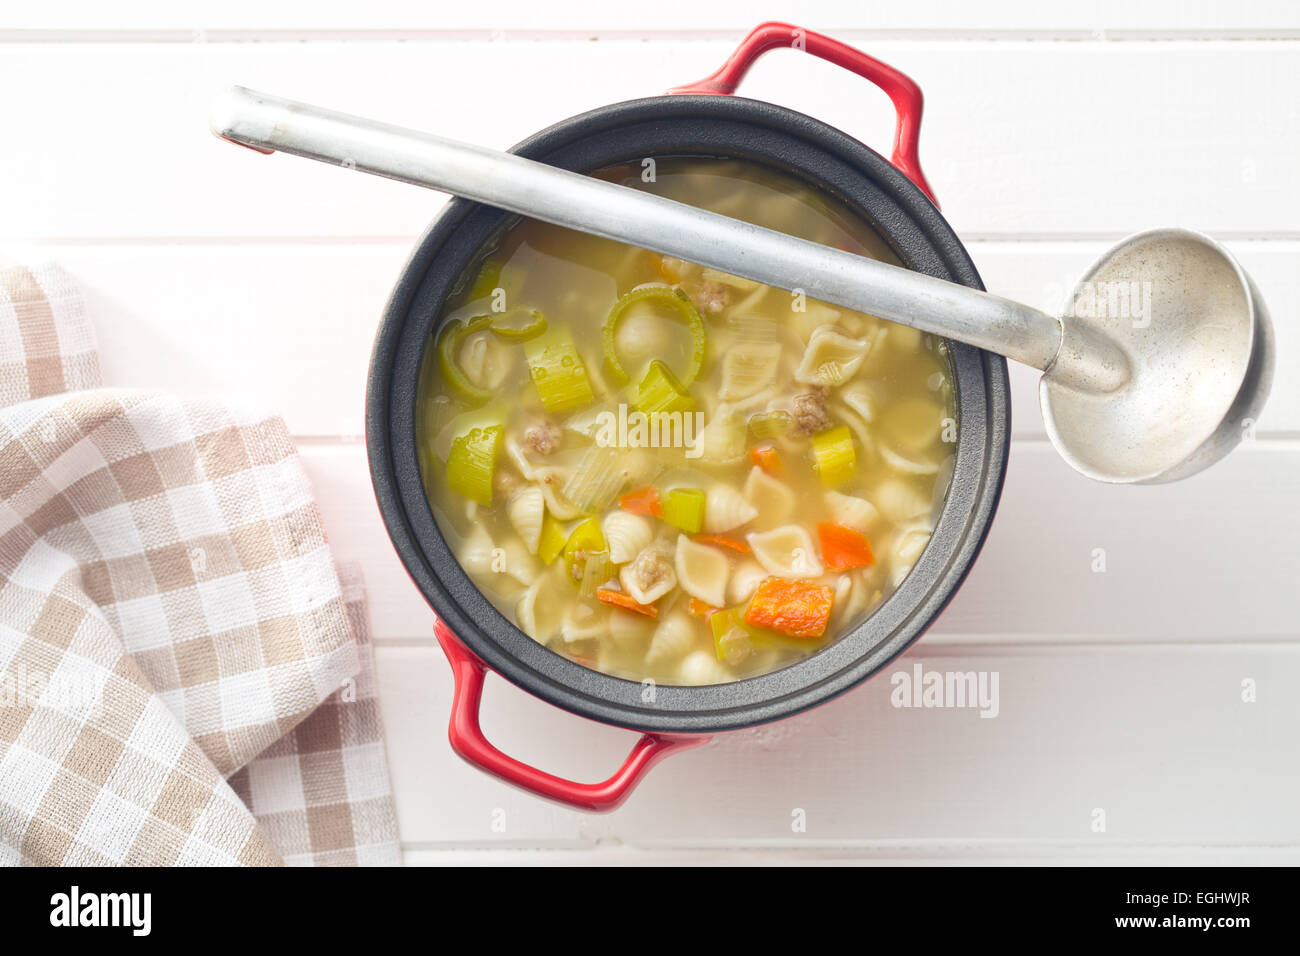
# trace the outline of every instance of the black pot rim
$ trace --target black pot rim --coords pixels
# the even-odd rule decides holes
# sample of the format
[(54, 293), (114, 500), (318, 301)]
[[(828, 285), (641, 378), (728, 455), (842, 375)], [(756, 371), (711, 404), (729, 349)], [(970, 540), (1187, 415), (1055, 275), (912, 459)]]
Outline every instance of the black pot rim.
[[(919, 638), (956, 592), (983, 544), (1000, 496), (1009, 447), (1010, 411), (1006, 363), (1000, 356), (952, 343), (959, 431), (956, 466), (948, 497), (928, 547), (901, 585), (860, 626), (804, 661), (765, 675), (720, 685), (653, 687), (587, 669), (539, 645), (502, 616), (471, 583), (442, 538), (424, 494), (415, 453), (414, 414), (420, 359), (440, 302), (476, 250), (512, 217), (506, 213), (456, 198), (438, 216), (415, 247), (389, 299), (375, 342), (368, 385), (366, 425), (368, 455), (378, 506), (401, 561), (433, 609), (469, 649), (494, 670), (529, 693), (581, 716), (645, 732), (706, 734), (752, 726), (788, 717), (840, 695), (881, 670)], [(735, 97), (687, 94), (620, 102), (565, 120), (525, 140), (511, 151), (562, 167), (586, 171), (651, 155), (722, 155), (761, 162), (801, 178), (844, 201), (875, 227), (908, 267), (977, 288), (984, 288), (964, 247), (934, 205), (896, 168), (865, 145), (811, 117), (765, 102)]]

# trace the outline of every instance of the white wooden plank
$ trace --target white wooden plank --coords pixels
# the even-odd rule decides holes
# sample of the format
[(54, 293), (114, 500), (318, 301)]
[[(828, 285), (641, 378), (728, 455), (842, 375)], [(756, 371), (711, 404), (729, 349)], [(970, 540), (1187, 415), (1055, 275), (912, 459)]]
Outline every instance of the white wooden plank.
[(538, 4), (524, 0), (500, 0), (490, 5), (412, 3), (407, 0), (382, 0), (365, 4), (269, 4), (246, 0), (204, 0), (180, 4), (163, 0), (137, 0), (109, 8), (92, 0), (58, 0), (11, 10), (4, 25), (10, 31), (189, 31), (201, 28), (210, 36), (266, 31), (310, 33), (337, 31), (428, 32), (476, 31), (681, 33), (687, 36), (708, 30), (741, 31), (766, 19), (796, 19), (818, 29), (873, 31), (1044, 31), (1089, 35), (1102, 29), (1120, 35), (1129, 30), (1186, 31), (1191, 30), (1276, 31), (1297, 28), (1296, 8), (1282, 0), (1256, 0), (1231, 5), (1207, 0), (1132, 3), (1125, 0), (1094, 0), (1086, 3), (1046, 4), (1025, 0), (1001, 0), (973, 5), (945, 0), (920, 0), (900, 6), (864, 5), (848, 0), (809, 0), (795, 9), (777, 0), (713, 0), (704, 4), (682, 0), (662, 0), (650, 8), (629, 4)]
[[(500, 147), (560, 118), (606, 102), (655, 93), (712, 71), (730, 49), (724, 42), (564, 41), (549, 43), (12, 44), (0, 61), (0, 82), (13, 89), (42, 90), (9, 103), (9, 125), (41, 148), (0, 151), (0, 199), (6, 211), (0, 237), (414, 236), (442, 202), (435, 195), (285, 157), (266, 158), (216, 142), (205, 129), (211, 93), (234, 82)], [(1155, 225), (1182, 224), (1238, 235), (1294, 236), (1300, 209), (1290, 158), (1300, 149), (1300, 124), (1279, 109), (1300, 82), (1300, 48), (1285, 42), (1137, 42), (1117, 44), (998, 42), (889, 42), (871, 43), (872, 52), (912, 74), (927, 92), (924, 164), (954, 226), (971, 237), (1109, 236)], [(804, 109), (881, 147), (888, 142), (893, 123), (885, 97), (828, 64), (787, 53), (766, 59), (745, 93)]]
[[(105, 379), (113, 384), (191, 391), (228, 391), (259, 395), (283, 414), (295, 434), (314, 437), (359, 435), (370, 346), (384, 303), (410, 249), (406, 243), (343, 244), (66, 244), (50, 243), (38, 250), (62, 263), (84, 287), (99, 330)], [(1254, 278), (1274, 317), (1278, 343), (1278, 363), (1273, 394), (1256, 430), (1260, 435), (1300, 432), (1300, 344), (1294, 318), (1300, 314), (1300, 243), (1288, 241), (1228, 242)], [(989, 289), (1054, 313), (1064, 303), (1067, 288), (1108, 245), (1102, 242), (975, 242), (969, 247)], [(1017, 437), (1043, 437), (1034, 371), (1013, 368), (1013, 427)]]
[(296, 436), (362, 436), (365, 386), (371, 347), (385, 302), (410, 250), (407, 244), (129, 244), (45, 245), (38, 252), (61, 263), (84, 289), (97, 327), (104, 378), (109, 384), (192, 392), (230, 392), (257, 396), (282, 414)]
[[(934, 639), (952, 641), (971, 635), (1012, 639), (1136, 641), (1210, 640), (1226, 635), (1266, 639), (1300, 639), (1294, 607), (1278, 596), (1290, 593), (1300, 576), (1295, 506), (1300, 490), (1300, 443), (1287, 441), (1248, 444), (1205, 473), (1177, 484), (1135, 488), (1103, 485), (1074, 474), (1045, 442), (1015, 443), (999, 512), (981, 555), (964, 586), (930, 632)], [(376, 634), (381, 638), (431, 640), (431, 613), (397, 562), (378, 517), (361, 446), (306, 446), (303, 451), (337, 555), (366, 565)], [(1095, 573), (1099, 550), (1107, 570)]]
[(623, 845), (604, 845), (558, 850), (539, 848), (458, 848), (446, 849), (404, 848), (404, 866), (644, 866), (667, 867), (712, 866), (746, 867), (795, 866), (1171, 866), (1294, 866), (1300, 863), (1300, 847), (1123, 846), (1110, 840), (1105, 847), (1083, 844), (1040, 845), (1019, 841), (949, 844), (937, 840), (928, 845), (899, 846), (883, 840), (880, 844), (858, 845), (848, 848), (781, 849), (745, 847), (702, 850), (690, 848), (662, 849)]
[[(1040, 857), (1060, 850), (1105, 857), (1197, 846), (1218, 847), (1221, 854), (1300, 845), (1300, 823), (1293, 812), (1300, 790), (1295, 761), (1300, 705), (1291, 690), (1300, 676), (1300, 648), (1271, 646), (1072, 649), (930, 648), (924, 641), (888, 673), (920, 665), (927, 671), (997, 671), (1001, 712), (985, 720), (972, 711), (892, 707), (890, 677), (883, 675), (842, 698), (781, 724), (724, 735), (705, 748), (672, 757), (654, 770), (626, 806), (608, 816), (588, 816), (556, 808), (496, 782), (453, 756), (444, 737), (451, 678), (439, 652), (432, 648), (380, 648), (379, 671), (402, 838), (412, 848), (626, 845), (655, 848), (787, 847), (920, 855), (969, 845)], [(593, 780), (610, 773), (634, 735), (574, 718), (494, 678), (485, 696), (484, 727), (502, 749), (554, 772)], [(1258, 701), (1242, 702), (1241, 681), (1257, 681)], [(804, 810), (807, 832), (792, 832), (793, 811)], [(1094, 809), (1105, 810), (1105, 833), (1093, 833)]]

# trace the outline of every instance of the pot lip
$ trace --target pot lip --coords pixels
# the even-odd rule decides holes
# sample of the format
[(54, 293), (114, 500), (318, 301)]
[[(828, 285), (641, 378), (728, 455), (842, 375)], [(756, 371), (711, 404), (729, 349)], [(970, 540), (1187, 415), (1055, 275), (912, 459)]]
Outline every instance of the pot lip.
[[(705, 734), (753, 726), (788, 717), (838, 696), (882, 670), (921, 636), (960, 587), (987, 535), (1002, 490), (1010, 441), (1010, 406), (1006, 360), (954, 342), (951, 349), (958, 390), (959, 443), (953, 480), (932, 539), (950, 542), (945, 550), (928, 547), (907, 578), (861, 625), (804, 661), (767, 674), (726, 684), (697, 686), (659, 685), (646, 704), (645, 685), (585, 668), (533, 642), (490, 605), (450, 555), (430, 511), (417, 470), (411, 483), (413, 451), (399, 463), (403, 409), (414, 407), (414, 387), (408, 380), (395, 383), (394, 366), (404, 351), (423, 349), (407, 321), (430, 271), (451, 239), (476, 214), (500, 221), (508, 216), (462, 199), (453, 199), (430, 225), (410, 254), (390, 297), (376, 337), (367, 392), (367, 450), (375, 494), (387, 531), (406, 569), (436, 613), (486, 665), (529, 693), (580, 716), (643, 732)], [(701, 134), (725, 126), (740, 135), (800, 146), (797, 160), (769, 158), (768, 163), (813, 181), (810, 155), (856, 173), (861, 190), (878, 195), (881, 205), (869, 212), (851, 202), (893, 247), (900, 236), (879, 225), (888, 212), (925, 241), (910, 251), (930, 259), (925, 270), (982, 290), (978, 273), (961, 243), (935, 206), (884, 157), (842, 132), (814, 118), (764, 101), (711, 95), (671, 95), (614, 103), (562, 121), (524, 140), (511, 151), (546, 158), (634, 127), (650, 137), (681, 123), (702, 122)], [(734, 156), (754, 147), (752, 143), (727, 146)], [(966, 399), (977, 386), (984, 400)], [(895, 247), (904, 261), (916, 258)]]

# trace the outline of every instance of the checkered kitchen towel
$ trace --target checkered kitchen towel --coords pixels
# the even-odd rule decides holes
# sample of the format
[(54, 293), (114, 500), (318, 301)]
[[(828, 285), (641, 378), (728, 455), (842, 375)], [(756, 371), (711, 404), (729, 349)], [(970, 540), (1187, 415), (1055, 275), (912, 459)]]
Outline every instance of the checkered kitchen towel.
[(396, 825), (374, 685), (363, 593), (357, 576), (336, 569), (306, 477), (281, 420), (229, 402), (101, 388), (94, 339), (81, 296), (57, 266), (0, 269), (0, 862), (43, 865), (178, 864), (372, 864), (397, 862)]

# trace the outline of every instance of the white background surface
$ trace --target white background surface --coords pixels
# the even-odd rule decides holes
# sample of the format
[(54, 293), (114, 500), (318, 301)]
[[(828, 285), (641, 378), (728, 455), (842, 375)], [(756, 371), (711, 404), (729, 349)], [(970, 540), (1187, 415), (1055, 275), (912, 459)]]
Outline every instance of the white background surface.
[[(640, 861), (686, 864), (709, 860), (1300, 862), (1300, 268), (1300, 6), (1291, 2), (888, 3), (662, 0), (649, 4), (436, 3), (84, 2), (25, 4), (0, 21), (0, 87), (7, 91), (0, 163), (0, 243), (33, 243), (62, 262), (88, 289), (109, 384), (258, 394), (284, 414), (302, 446), (337, 554), (366, 566), (403, 843), (410, 863)], [(621, 811), (599, 818), (566, 811), (511, 790), (457, 761), (444, 741), (451, 678), (430, 634), (431, 614), (393, 556), (372, 500), (360, 439), (365, 371), (377, 317), (411, 243), (444, 202), (437, 195), (284, 157), (263, 157), (216, 142), (205, 129), (210, 93), (233, 82), (500, 147), (580, 110), (665, 89), (709, 74), (749, 28), (765, 18), (789, 19), (853, 42), (913, 76), (927, 94), (921, 158), (933, 187), (992, 290), (1053, 310), (1070, 282), (1108, 243), (1135, 229), (1183, 224), (1223, 238), (1254, 275), (1278, 327), (1277, 386), (1254, 441), (1205, 474), (1173, 487), (1111, 489), (1074, 476), (1045, 443), (1030, 376), (1013, 370), (1015, 437), (1003, 503), (978, 566), (948, 611), (899, 666), (1000, 672), (1001, 714), (891, 708), (886, 676), (791, 722), (728, 736), (662, 764)], [(492, 678), (485, 700), (484, 727), (503, 748), (556, 772), (598, 780), (618, 763), (634, 735), (563, 714)], [(763, 58), (742, 92), (819, 116), (886, 152), (893, 123), (886, 98), (857, 78), (785, 50)], [(1256, 681), (1258, 701), (1242, 703), (1242, 680)], [(1107, 572), (1092, 572), (1095, 548), (1106, 549)], [(1105, 809), (1107, 832), (1092, 832), (1094, 809)], [(807, 832), (791, 832), (794, 810), (805, 811)]]

